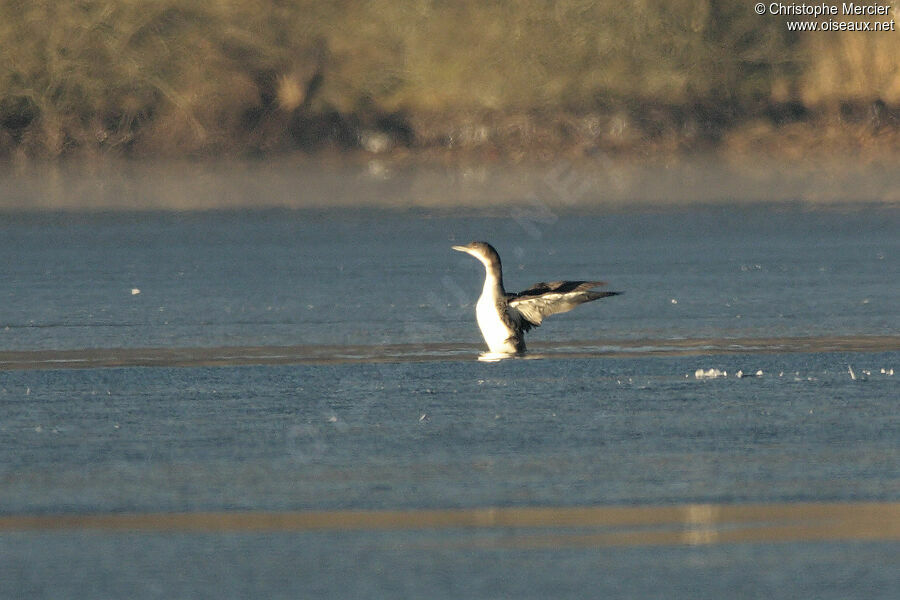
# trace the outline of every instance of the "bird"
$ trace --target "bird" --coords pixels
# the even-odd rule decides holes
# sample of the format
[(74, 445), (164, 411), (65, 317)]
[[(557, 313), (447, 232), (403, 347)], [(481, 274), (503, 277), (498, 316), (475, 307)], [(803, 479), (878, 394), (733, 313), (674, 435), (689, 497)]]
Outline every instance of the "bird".
[(594, 289), (606, 285), (604, 281), (565, 281), (539, 282), (518, 293), (509, 293), (504, 289), (500, 256), (493, 246), (484, 241), (474, 241), (466, 245), (453, 245), (453, 250), (470, 254), (484, 265), (486, 274), (483, 289), (476, 305), (476, 319), (484, 339), (491, 353), (497, 355), (521, 355), (527, 352), (523, 333), (541, 325), (543, 319), (553, 314), (568, 312), (580, 304), (622, 293), (611, 291), (594, 291)]

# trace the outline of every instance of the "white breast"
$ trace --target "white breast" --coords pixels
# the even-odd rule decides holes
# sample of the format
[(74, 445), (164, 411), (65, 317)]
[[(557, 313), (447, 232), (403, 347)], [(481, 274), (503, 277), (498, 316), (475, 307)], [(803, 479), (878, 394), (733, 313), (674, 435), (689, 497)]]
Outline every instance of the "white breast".
[(516, 346), (511, 339), (515, 332), (504, 323), (497, 311), (496, 300), (492, 295), (483, 293), (476, 304), (476, 318), (483, 337), (491, 352), (498, 353), (516, 353)]

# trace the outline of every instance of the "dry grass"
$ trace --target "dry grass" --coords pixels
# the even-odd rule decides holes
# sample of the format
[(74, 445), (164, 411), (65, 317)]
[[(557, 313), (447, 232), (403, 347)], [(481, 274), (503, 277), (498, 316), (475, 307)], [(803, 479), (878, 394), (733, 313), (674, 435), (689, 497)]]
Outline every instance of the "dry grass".
[(804, 50), (809, 56), (808, 65), (799, 79), (800, 98), (808, 105), (829, 107), (844, 101), (855, 102), (871, 102), (879, 100), (894, 106), (900, 105), (900, 31), (874, 33), (862, 32), (812, 36), (805, 39)]
[(824, 33), (789, 35), (779, 18), (757, 16), (744, 0), (647, 0), (631, 3), (579, 0), (505, 0), (498, 2), (411, 0), (336, 1), (286, 0), (0, 0), (0, 154), (52, 157), (70, 152), (173, 155), (291, 149), (320, 137), (340, 137), (340, 129), (362, 126), (384, 115), (400, 114), (409, 122), (453, 119), (462, 127), (473, 115), (545, 112), (613, 115), (646, 107), (717, 107), (719, 119), (736, 120), (772, 102), (800, 102), (817, 109), (837, 106), (843, 101), (900, 103), (900, 38), (899, 34)]

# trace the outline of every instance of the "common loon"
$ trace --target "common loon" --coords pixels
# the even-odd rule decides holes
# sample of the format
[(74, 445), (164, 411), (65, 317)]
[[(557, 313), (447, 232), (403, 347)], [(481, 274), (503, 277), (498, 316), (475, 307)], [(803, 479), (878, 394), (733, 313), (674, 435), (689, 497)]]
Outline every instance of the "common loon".
[(543, 319), (550, 315), (569, 311), (583, 303), (620, 294), (620, 292), (600, 292), (591, 290), (606, 284), (601, 281), (570, 281), (540, 282), (519, 293), (507, 293), (503, 285), (501, 260), (497, 252), (489, 243), (476, 241), (463, 246), (452, 246), (453, 250), (468, 253), (480, 261), (485, 266), (486, 274), (483, 290), (476, 304), (476, 318), (483, 337), (491, 352), (500, 355), (523, 354), (525, 350), (524, 333), (534, 327), (541, 325)]

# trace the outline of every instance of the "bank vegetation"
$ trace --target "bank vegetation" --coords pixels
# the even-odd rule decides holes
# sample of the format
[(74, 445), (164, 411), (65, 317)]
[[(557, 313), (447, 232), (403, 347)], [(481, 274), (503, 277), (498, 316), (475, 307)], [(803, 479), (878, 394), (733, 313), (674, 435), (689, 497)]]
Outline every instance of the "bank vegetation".
[(900, 33), (789, 32), (784, 17), (756, 14), (747, 0), (643, 0), (639, 2), (519, 0), (442, 2), (435, 0), (310, 1), (306, 0), (0, 0), (0, 158), (27, 160), (69, 156), (106, 157), (262, 156), (290, 152), (405, 153), (438, 158), (470, 157), (525, 161), (562, 155), (582, 157), (611, 150), (627, 154), (705, 151), (762, 151), (787, 154), (848, 150), (876, 154), (900, 148)]

